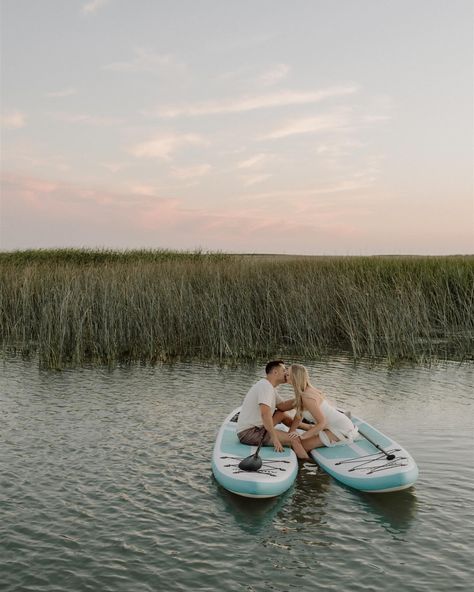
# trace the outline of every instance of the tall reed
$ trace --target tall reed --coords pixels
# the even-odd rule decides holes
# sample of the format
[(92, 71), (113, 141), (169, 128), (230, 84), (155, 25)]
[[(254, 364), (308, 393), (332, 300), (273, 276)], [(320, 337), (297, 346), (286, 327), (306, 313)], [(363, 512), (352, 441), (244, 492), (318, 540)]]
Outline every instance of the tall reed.
[(179, 356), (209, 359), (237, 359), (280, 355), (319, 356), (334, 350), (349, 350), (355, 358), (384, 356), (391, 361), (428, 359), (441, 356), (456, 359), (474, 359), (474, 257), (270, 257), (160, 251), (117, 252), (72, 250), (0, 253), (0, 334), (3, 350), (14, 349), (24, 354), (38, 352), (41, 366), (55, 368), (86, 363), (113, 364), (124, 361), (141, 360), (150, 363)]

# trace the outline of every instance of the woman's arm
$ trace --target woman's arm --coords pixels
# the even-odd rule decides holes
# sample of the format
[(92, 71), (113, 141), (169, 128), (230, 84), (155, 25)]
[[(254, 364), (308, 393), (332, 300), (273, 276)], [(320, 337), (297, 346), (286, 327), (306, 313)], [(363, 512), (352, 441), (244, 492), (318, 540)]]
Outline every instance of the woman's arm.
[(313, 417), (317, 422), (315, 426), (306, 431), (304, 435), (301, 436), (301, 440), (307, 439), (318, 434), (320, 431), (324, 430), (327, 424), (326, 418), (324, 414), (321, 410), (319, 402), (312, 398), (306, 397), (304, 400), (304, 406), (306, 410), (310, 412)]
[(299, 437), (299, 435), (296, 431), (296, 430), (300, 424), (303, 417), (297, 414), (296, 414), (293, 420), (289, 430), (289, 435), (290, 439), (293, 439)]

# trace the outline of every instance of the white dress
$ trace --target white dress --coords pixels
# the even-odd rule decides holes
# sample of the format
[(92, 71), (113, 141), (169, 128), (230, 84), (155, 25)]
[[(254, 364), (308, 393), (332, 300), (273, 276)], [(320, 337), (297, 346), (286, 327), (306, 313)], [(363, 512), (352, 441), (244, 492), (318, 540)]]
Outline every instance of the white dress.
[[(343, 412), (339, 411), (324, 399), (320, 404), (320, 408), (326, 419), (327, 424), (325, 429), (329, 430), (340, 440), (337, 442), (331, 442), (323, 429), (318, 434), (318, 435), (325, 446), (331, 447), (339, 444), (345, 444), (353, 441), (358, 436), (358, 429), (352, 422)], [(305, 411), (305, 415), (310, 416), (313, 421), (317, 423), (315, 418), (307, 411)], [(311, 395), (306, 395), (302, 398), (309, 398), (315, 400), (317, 399)]]

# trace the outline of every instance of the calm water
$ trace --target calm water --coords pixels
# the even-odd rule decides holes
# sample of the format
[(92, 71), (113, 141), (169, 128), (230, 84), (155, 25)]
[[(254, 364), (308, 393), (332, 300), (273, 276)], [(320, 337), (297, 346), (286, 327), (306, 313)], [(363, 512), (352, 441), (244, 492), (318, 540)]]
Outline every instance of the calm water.
[(13, 359), (0, 364), (0, 589), (8, 591), (94, 591), (133, 592), (157, 590), (184, 591), (389, 590), (439, 591), (466, 590), (473, 576), (472, 528), (473, 524), (472, 497), (474, 479), (472, 393), (474, 367), (448, 364), (431, 368), (407, 368), (390, 370), (383, 366), (354, 366), (344, 358), (308, 365), (315, 382), (334, 400), (393, 436), (412, 453), (421, 471), (416, 487), (404, 492), (378, 495), (361, 494), (342, 486), (320, 471), (302, 466), (295, 487), (277, 500), (253, 501), (237, 497), (220, 488), (211, 475), (210, 460), (216, 431), (227, 413), (240, 403), (248, 388), (263, 370), (256, 366), (229, 368), (191, 364), (145, 368), (71, 370), (59, 373), (39, 371), (34, 363)]

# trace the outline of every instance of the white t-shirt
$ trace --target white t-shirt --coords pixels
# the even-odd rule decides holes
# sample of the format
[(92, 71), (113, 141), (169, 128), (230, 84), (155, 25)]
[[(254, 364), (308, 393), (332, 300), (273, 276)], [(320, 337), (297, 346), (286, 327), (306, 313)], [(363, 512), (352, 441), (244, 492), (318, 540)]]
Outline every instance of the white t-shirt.
[(243, 401), (237, 424), (237, 433), (252, 427), (259, 427), (263, 426), (261, 414), (260, 404), (264, 404), (269, 406), (273, 415), (277, 404), (284, 400), (268, 380), (264, 378), (253, 385), (248, 392)]

